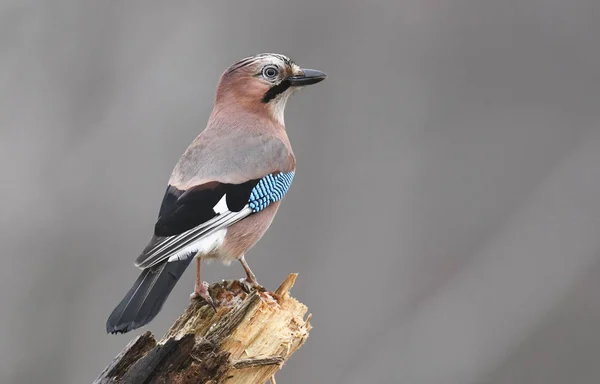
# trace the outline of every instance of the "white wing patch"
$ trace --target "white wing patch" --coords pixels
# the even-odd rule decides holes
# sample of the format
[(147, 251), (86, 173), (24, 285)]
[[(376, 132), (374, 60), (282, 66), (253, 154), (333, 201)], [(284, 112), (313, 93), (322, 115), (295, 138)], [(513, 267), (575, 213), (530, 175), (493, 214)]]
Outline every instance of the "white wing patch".
[(224, 194), (222, 198), (219, 201), (213, 208), (214, 212), (218, 215), (229, 211), (226, 200), (226, 195)]
[(195, 253), (208, 254), (217, 250), (223, 243), (228, 227), (248, 216), (254, 211), (247, 204), (240, 212), (227, 212), (218, 215), (206, 222), (181, 234), (174, 236), (162, 238), (145, 249), (143, 255), (145, 259), (135, 265), (142, 269), (149, 268), (165, 260), (171, 261), (184, 260), (194, 256)]
[(194, 256), (198, 253), (203, 254), (208, 254), (222, 245), (228, 228), (223, 228), (180, 249), (175, 253), (169, 257), (168, 262), (184, 260)]

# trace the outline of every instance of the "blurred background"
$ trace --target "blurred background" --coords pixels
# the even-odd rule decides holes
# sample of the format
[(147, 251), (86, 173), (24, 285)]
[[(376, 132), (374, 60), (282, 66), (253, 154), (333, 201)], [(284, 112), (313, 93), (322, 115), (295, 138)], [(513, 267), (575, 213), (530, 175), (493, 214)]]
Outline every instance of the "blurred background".
[[(300, 272), (292, 293), (313, 312), (311, 337), (276, 377), (281, 383), (547, 384), (600, 382), (600, 49), (600, 4), (595, 0), (533, 0), (273, 1), (53, 1), (1, 0), (0, 11), (0, 236), (3, 264), (0, 270), (0, 383), (90, 383), (132, 337), (149, 329), (160, 337), (188, 304), (195, 274), (188, 270), (155, 320), (149, 326), (126, 335), (106, 335), (104, 321), (139, 274), (133, 262), (149, 238), (169, 174), (188, 143), (206, 126), (219, 76), (233, 62), (258, 52), (280, 52), (304, 66), (328, 72), (327, 81), (297, 93), (287, 105), (286, 124), (298, 161), (297, 177), (271, 229), (247, 257), (261, 284), (274, 290), (289, 272)], [(243, 277), (242, 267), (212, 264), (202, 270), (207, 281)]]

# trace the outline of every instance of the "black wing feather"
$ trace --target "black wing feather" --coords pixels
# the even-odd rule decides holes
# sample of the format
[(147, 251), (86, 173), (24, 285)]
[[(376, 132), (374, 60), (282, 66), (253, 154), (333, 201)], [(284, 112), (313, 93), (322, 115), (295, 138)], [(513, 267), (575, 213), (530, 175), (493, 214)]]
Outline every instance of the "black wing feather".
[(183, 191), (172, 186), (168, 186), (159, 211), (159, 216), (154, 229), (155, 236), (162, 237), (175, 236), (200, 225), (208, 221), (217, 215), (213, 208), (225, 194), (228, 208), (231, 212), (239, 212), (248, 202), (252, 190), (260, 179), (256, 179), (239, 184), (232, 184), (213, 182), (205, 184)]
[(185, 191), (180, 190), (170, 185), (169, 185), (166, 190), (162, 201), (158, 216), (159, 218), (166, 215), (174, 208), (175, 204), (179, 198)]
[(226, 184), (227, 188), (226, 200), (229, 210), (233, 212), (238, 212), (243, 209), (246, 204), (248, 203), (252, 189), (257, 185), (260, 179), (254, 179), (241, 184)]
[(181, 191), (171, 186), (167, 190), (166, 195), (163, 199), (163, 204), (160, 210), (161, 213), (155, 225), (154, 235), (163, 237), (177, 235), (197, 226), (213, 218), (216, 214), (213, 208), (225, 193), (225, 188), (220, 183), (211, 188), (207, 188), (203, 189), (198, 187), (185, 191)]

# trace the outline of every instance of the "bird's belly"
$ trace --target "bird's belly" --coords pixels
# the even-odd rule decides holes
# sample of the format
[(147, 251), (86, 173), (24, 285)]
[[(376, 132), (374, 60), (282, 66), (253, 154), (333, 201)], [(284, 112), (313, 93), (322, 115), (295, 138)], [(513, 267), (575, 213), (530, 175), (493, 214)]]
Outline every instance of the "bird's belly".
[(225, 265), (229, 265), (236, 257), (230, 254), (223, 246), (224, 241), (229, 228), (224, 228), (192, 244), (193, 248), (192, 252), (196, 252), (195, 257), (200, 259), (209, 263), (216, 260), (222, 261)]
[(225, 260), (234, 260), (241, 257), (261, 239), (271, 224), (274, 217), (278, 209), (280, 202), (278, 201), (271, 204), (263, 210), (255, 214), (253, 214), (229, 227), (222, 246), (221, 247)]
[[(251, 215), (223, 230), (223, 238), (219, 237), (215, 247), (210, 247), (206, 246), (204, 251), (198, 251), (196, 256), (208, 262), (218, 260), (227, 265), (241, 257), (260, 240), (270, 226), (279, 206), (279, 200), (270, 205), (262, 211)], [(210, 240), (203, 244), (210, 245)], [(201, 240), (203, 241), (208, 239), (208, 237)]]

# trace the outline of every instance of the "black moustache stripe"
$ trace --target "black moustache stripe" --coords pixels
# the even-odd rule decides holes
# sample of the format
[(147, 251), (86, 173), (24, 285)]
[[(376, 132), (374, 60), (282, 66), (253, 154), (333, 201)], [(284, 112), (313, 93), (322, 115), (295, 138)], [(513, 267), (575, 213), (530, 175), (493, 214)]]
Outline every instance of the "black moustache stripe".
[(267, 103), (276, 97), (280, 94), (286, 91), (291, 85), (290, 81), (288, 80), (284, 80), (280, 83), (272, 87), (266, 92), (265, 93), (261, 101), (264, 103)]

